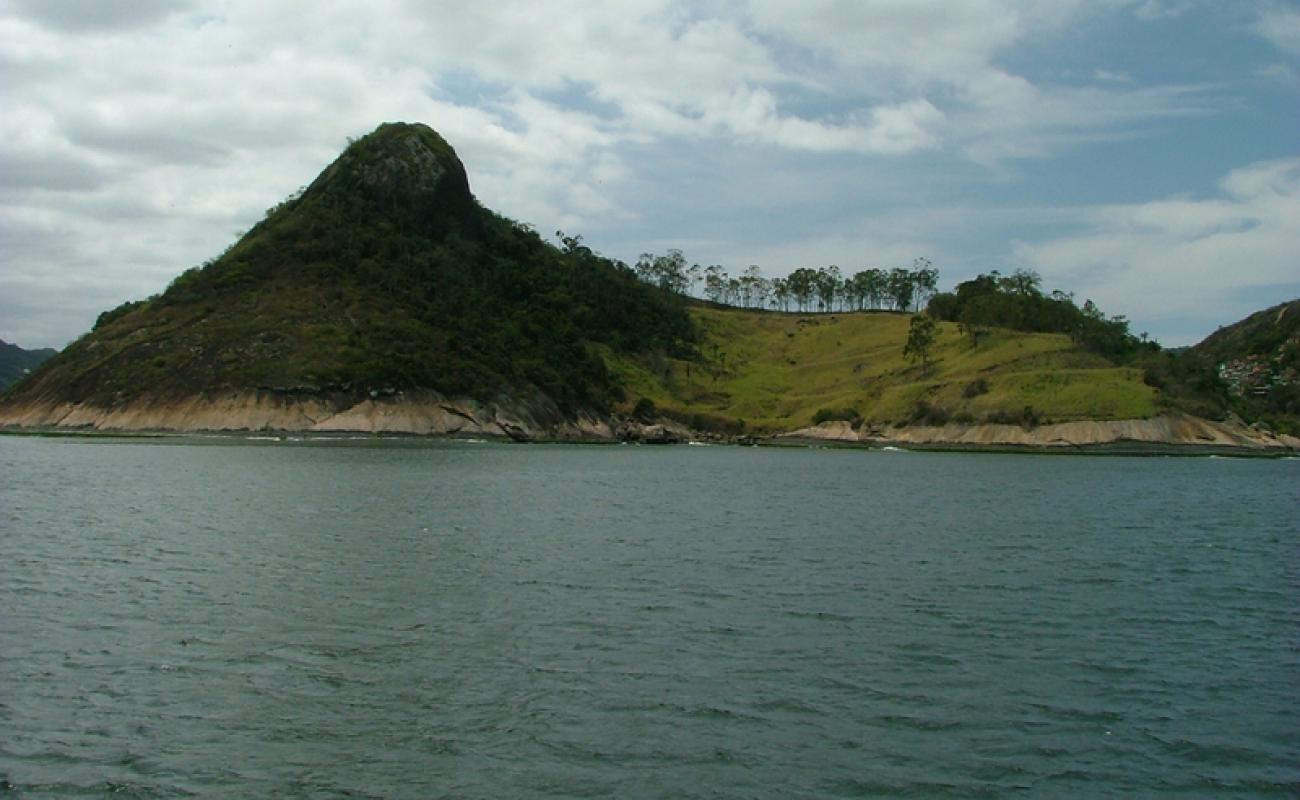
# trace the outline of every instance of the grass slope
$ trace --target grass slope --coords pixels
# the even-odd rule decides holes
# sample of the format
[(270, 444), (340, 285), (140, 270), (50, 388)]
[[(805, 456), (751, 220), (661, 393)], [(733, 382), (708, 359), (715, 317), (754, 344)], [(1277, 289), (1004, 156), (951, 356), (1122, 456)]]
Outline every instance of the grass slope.
[(763, 434), (811, 425), (819, 409), (831, 409), (847, 417), (849, 410), (871, 425), (947, 419), (966, 422), (1024, 420), (1027, 406), (1038, 421), (1145, 418), (1157, 413), (1156, 391), (1144, 383), (1141, 369), (1118, 367), (1077, 347), (1065, 335), (1024, 333), (995, 329), (975, 347), (952, 323), (940, 323), (930, 368), (926, 369), (902, 356), (911, 315), (890, 313), (789, 314), (694, 306), (690, 312), (701, 332), (700, 361), (692, 362), (664, 357), (640, 359), (605, 351), (608, 368), (626, 387), (630, 400), (645, 397), (670, 416), (744, 422), (746, 430)]

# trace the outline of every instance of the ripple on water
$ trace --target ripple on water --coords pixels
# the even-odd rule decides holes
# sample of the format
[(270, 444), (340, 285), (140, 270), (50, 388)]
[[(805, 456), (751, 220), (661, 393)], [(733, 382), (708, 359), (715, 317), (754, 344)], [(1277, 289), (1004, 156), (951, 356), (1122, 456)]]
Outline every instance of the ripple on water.
[[(0, 540), (0, 791), (22, 796), (693, 797), (855, 797), (1148, 796), (1159, 793), (1293, 795), (1300, 789), (1296, 578), (1293, 471), (1283, 462), (1031, 458), (787, 450), (519, 447), (457, 443), (292, 442), (110, 443), (0, 438), (6, 485)], [(1188, 499), (1210, 496), (1215, 508), (1191, 508)]]

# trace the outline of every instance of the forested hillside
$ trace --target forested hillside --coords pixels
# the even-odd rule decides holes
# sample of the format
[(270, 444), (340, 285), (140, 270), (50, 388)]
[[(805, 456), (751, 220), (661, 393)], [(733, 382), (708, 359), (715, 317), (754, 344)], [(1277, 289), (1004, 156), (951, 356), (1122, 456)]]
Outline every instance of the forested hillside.
[(175, 397), (233, 387), (266, 388), (289, 394), (331, 392), (363, 396), (423, 387), (449, 394), (487, 398), (503, 393), (542, 392), (564, 409), (605, 408), (621, 394), (595, 347), (622, 354), (690, 351), (696, 334), (680, 300), (638, 280), (631, 268), (598, 256), (573, 236), (557, 249), (528, 228), (482, 208), (471, 195), (463, 167), (446, 141), (423, 125), (387, 124), (354, 143), (307, 188), (268, 211), (266, 218), (217, 258), (183, 273), (159, 296), (125, 304), (101, 315), (95, 328), (21, 388), (25, 396), (65, 397), (105, 405), (143, 396)]

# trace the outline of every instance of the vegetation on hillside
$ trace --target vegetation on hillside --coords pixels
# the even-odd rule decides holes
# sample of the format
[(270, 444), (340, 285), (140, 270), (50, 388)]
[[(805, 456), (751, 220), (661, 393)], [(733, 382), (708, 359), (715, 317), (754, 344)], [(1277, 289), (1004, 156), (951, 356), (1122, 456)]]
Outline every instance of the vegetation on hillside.
[(1193, 374), (1206, 390), (1201, 394), (1214, 398), (1218, 405), (1250, 421), (1260, 421), (1278, 430), (1300, 434), (1300, 300), (1292, 300), (1255, 313), (1232, 325), (1219, 329), (1197, 345), (1170, 358), (1175, 366)]
[(1028, 332), (1065, 334), (1080, 346), (1116, 362), (1126, 363), (1141, 352), (1156, 352), (1160, 347), (1145, 337), (1130, 334), (1128, 320), (1122, 316), (1107, 317), (1088, 299), (1081, 308), (1075, 304), (1071, 295), (1058, 290), (1046, 295), (1042, 290), (1040, 277), (1034, 271), (1019, 270), (1005, 276), (995, 271), (958, 284), (953, 292), (936, 294), (928, 303), (928, 312), (939, 319), (956, 323), (975, 342), (990, 329), (996, 327)]
[(562, 249), (545, 243), (534, 231), (479, 207), (470, 194), (463, 169), (448, 145), (427, 126), (386, 125), (352, 144), (313, 184), (269, 211), (267, 217), (216, 259), (183, 273), (159, 296), (127, 304), (101, 315), (94, 331), (70, 347), (31, 391), (60, 393), (107, 402), (142, 394), (177, 395), (228, 387), (272, 387), (287, 391), (387, 392), (420, 387), (487, 399), (500, 394), (540, 390), (566, 409), (605, 408), (621, 395), (596, 348), (629, 355), (651, 351), (687, 355), (694, 339), (693, 324), (677, 297), (640, 282), (631, 268), (597, 255), (576, 237), (565, 237)]
[(0, 340), (0, 391), (22, 378), (46, 361), (56, 355), (58, 351), (51, 349), (27, 350), (12, 344)]
[(717, 304), (745, 308), (808, 312), (920, 309), (937, 288), (938, 272), (926, 258), (916, 259), (912, 268), (869, 268), (845, 276), (837, 265), (796, 268), (786, 277), (766, 278), (758, 266), (752, 265), (738, 276), (732, 276), (719, 265), (702, 266), (698, 263), (689, 265), (680, 250), (671, 249), (664, 255), (642, 253), (635, 266), (635, 272), (644, 282), (676, 294), (701, 298)]
[(904, 352), (913, 315), (898, 313), (779, 314), (696, 304), (690, 311), (701, 333), (697, 358), (630, 358), (608, 353), (611, 369), (628, 390), (629, 397), (645, 398), (657, 412), (706, 430), (761, 433), (790, 430), (823, 421), (840, 420), (871, 426), (927, 422), (1006, 422), (1030, 425), (1048, 421), (1142, 418), (1157, 414), (1156, 389), (1144, 383), (1141, 368), (1119, 366), (1081, 347), (1062, 334), (1022, 333), (994, 327), (975, 346), (955, 323), (935, 321), (928, 365), (909, 359)]
[(1184, 353), (1169, 353), (1087, 301), (1080, 307), (1063, 291), (1044, 292), (1035, 272), (986, 273), (937, 294), (938, 271), (924, 258), (907, 268), (868, 268), (846, 276), (837, 266), (795, 268), (787, 277), (768, 279), (755, 266), (734, 277), (717, 265), (689, 264), (679, 250), (643, 255), (632, 267), (600, 256), (575, 237), (558, 231), (559, 247), (547, 243), (530, 228), (481, 208), (470, 193), (463, 167), (448, 144), (426, 126), (390, 124), (351, 144), (313, 183), (290, 196), (220, 256), (177, 277), (164, 293), (104, 312), (90, 332), (10, 393), (111, 404), (138, 397), (168, 398), (229, 388), (371, 396), (423, 388), (482, 399), (542, 392), (567, 412), (614, 409), (644, 422), (671, 416), (695, 428), (726, 433), (781, 431), (838, 419), (856, 425), (1007, 421), (1027, 425), (1060, 420), (1141, 418), (1172, 408), (1214, 418), (1236, 411), (1248, 418), (1296, 415), (1297, 308), (1279, 306)]

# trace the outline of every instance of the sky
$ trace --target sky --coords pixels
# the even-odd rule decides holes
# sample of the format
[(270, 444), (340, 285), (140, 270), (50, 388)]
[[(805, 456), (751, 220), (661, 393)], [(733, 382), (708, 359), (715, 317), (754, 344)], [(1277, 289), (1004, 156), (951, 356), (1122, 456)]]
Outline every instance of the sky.
[(89, 329), (100, 311), (162, 291), (177, 274), (220, 253), (278, 202), (313, 179), (348, 143), (386, 121), (426, 122), (457, 148), (481, 204), (542, 231), (580, 234), (595, 251), (625, 261), (679, 247), (691, 263), (720, 264), (734, 274), (756, 264), (771, 278), (803, 266), (837, 265), (846, 273), (931, 259), (943, 290), (985, 271), (1037, 270), (1045, 288), (1071, 291), (1169, 346), (1187, 345), (1258, 309), (1300, 296), (1300, 0), (1247, 0), (670, 0), (438, 2), (430, 0), (202, 0), (0, 0), (0, 339), (28, 347), (62, 347)]

